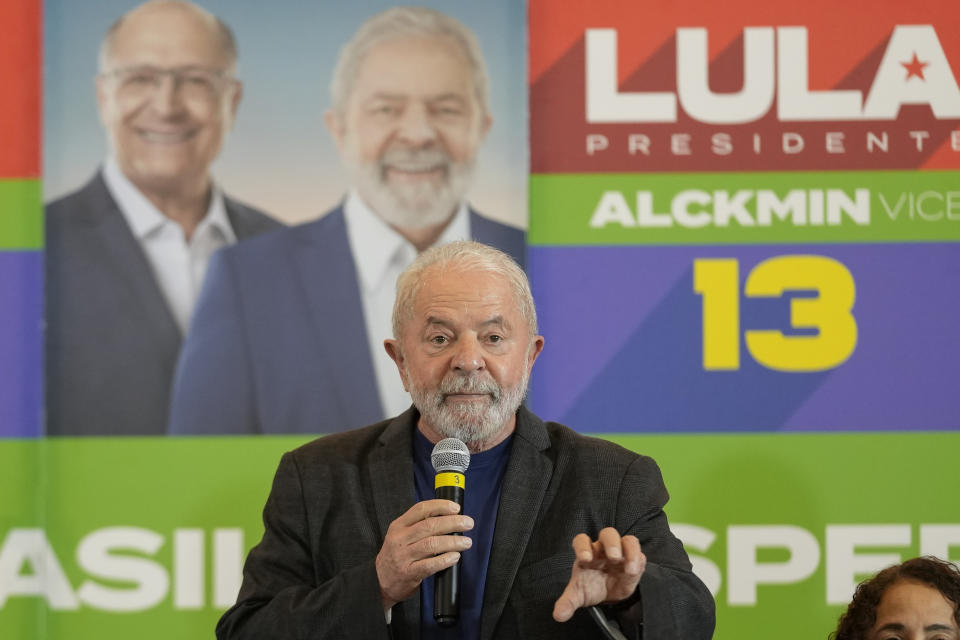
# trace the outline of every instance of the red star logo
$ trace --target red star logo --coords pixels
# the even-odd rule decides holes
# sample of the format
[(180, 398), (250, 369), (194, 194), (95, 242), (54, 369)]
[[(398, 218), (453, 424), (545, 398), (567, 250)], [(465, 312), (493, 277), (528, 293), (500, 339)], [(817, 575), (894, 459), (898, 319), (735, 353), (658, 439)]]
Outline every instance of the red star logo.
[(909, 62), (902, 62), (900, 63), (907, 71), (906, 81), (913, 77), (917, 77), (920, 79), (926, 81), (922, 70), (931, 63), (927, 62), (921, 62), (918, 60), (916, 52), (914, 52), (912, 60)]

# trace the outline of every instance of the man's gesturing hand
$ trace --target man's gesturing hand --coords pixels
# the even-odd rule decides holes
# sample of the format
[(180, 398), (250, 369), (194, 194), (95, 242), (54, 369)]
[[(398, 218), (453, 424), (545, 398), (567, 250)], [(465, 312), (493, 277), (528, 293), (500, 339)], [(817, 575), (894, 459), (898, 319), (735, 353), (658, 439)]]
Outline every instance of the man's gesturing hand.
[(473, 528), (473, 520), (468, 516), (458, 515), (460, 505), (447, 500), (433, 499), (417, 503), (390, 524), (382, 547), (376, 558), (376, 568), (384, 610), (412, 595), (423, 579), (456, 563), (460, 557), (459, 551), (470, 548), (472, 542), (469, 537), (448, 535), (455, 532), (464, 532)]
[(646, 558), (636, 537), (631, 535), (621, 537), (614, 528), (609, 527), (600, 531), (597, 541), (592, 541), (587, 534), (581, 533), (574, 538), (572, 545), (576, 556), (568, 585), (555, 604), (553, 616), (559, 623), (569, 620), (578, 608), (604, 603), (612, 603), (625, 599), (633, 594), (646, 567)]

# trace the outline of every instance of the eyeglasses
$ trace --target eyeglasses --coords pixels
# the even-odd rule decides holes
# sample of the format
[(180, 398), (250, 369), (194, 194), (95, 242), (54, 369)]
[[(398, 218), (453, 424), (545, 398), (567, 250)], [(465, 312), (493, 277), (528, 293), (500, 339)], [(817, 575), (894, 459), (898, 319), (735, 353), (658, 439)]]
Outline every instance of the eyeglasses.
[(154, 95), (161, 87), (166, 76), (170, 77), (175, 91), (179, 91), (182, 98), (197, 100), (211, 100), (217, 97), (226, 85), (237, 81), (225, 71), (192, 66), (167, 69), (149, 66), (139, 66), (119, 69), (101, 73), (101, 77), (112, 79), (116, 81), (119, 94), (123, 97), (131, 99), (146, 99)]

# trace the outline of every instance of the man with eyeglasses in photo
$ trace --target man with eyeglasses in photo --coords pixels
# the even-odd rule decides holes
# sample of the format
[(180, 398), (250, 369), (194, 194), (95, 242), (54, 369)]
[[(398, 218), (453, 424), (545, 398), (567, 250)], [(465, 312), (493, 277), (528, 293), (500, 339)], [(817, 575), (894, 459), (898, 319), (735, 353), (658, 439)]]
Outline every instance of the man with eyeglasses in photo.
[(111, 26), (102, 42), (95, 84), (100, 118), (106, 132), (110, 155), (85, 187), (46, 206), (46, 398), (48, 435), (159, 435), (165, 432), (174, 365), (212, 252), (242, 239), (281, 226), (266, 214), (227, 198), (212, 180), (209, 170), (231, 128), (242, 93), (242, 84), (234, 76), (238, 51), (230, 27), (204, 9), (184, 1), (152, 0), (131, 10)]

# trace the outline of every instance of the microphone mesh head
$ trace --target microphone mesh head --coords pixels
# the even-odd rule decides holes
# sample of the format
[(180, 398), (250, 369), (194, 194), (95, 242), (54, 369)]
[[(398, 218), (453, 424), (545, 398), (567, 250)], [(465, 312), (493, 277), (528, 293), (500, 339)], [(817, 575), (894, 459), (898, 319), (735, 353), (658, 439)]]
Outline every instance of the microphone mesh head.
[(431, 455), (431, 462), (436, 472), (446, 471), (453, 472), (465, 473), (470, 463), (470, 455), (467, 447), (461, 440), (454, 438), (446, 438), (437, 443), (434, 448)]

